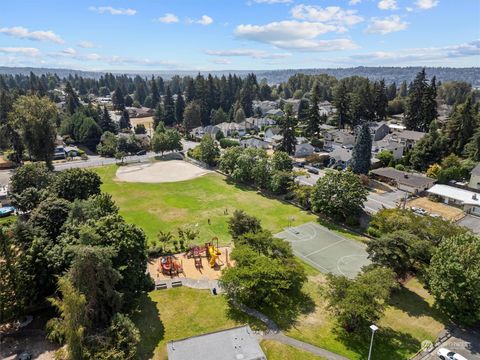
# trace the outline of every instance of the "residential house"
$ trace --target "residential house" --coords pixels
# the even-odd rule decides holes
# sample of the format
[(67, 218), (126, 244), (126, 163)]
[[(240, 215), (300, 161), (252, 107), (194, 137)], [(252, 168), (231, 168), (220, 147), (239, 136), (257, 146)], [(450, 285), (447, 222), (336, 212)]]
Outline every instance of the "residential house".
[(308, 139), (304, 137), (296, 137), (296, 143), (299, 144), (307, 143), (308, 141)]
[[(369, 122), (367, 123), (372, 139), (372, 141), (377, 141), (382, 140), (386, 136), (389, 134), (390, 130), (389, 125), (385, 122)], [(361, 128), (361, 125), (359, 125), (355, 127), (355, 134), (357, 135)]]
[(393, 159), (397, 160), (401, 158), (403, 155), (405, 146), (402, 144), (395, 141), (391, 141), (386, 139), (384, 139), (377, 141), (373, 142), (372, 147), (372, 152), (376, 155), (382, 151), (388, 151), (392, 153), (393, 157)]
[(272, 142), (272, 140), (273, 136), (278, 135), (280, 134), (281, 130), (279, 127), (271, 127), (267, 129), (266, 128), (264, 135), (264, 140), (268, 142)]
[(355, 136), (345, 130), (340, 130), (335, 129), (335, 130), (323, 131), (324, 143), (324, 147), (329, 148), (333, 148), (349, 146), (353, 146), (355, 140)]
[(470, 179), (468, 186), (469, 188), (477, 190), (480, 190), (480, 163), (479, 163), (472, 169)]
[(190, 134), (197, 139), (201, 139), (206, 135), (210, 135), (214, 140), (216, 136), (216, 135), (220, 130), (219, 126), (213, 125), (209, 125), (205, 127), (199, 127), (195, 128), (190, 131)]
[(334, 113), (336, 110), (332, 104), (328, 101), (323, 101), (318, 104), (319, 112), (320, 116), (328, 116)]
[(133, 107), (128, 107), (124, 108), (126, 109), (128, 113), (130, 118), (140, 118), (153, 116), (155, 112), (155, 110), (150, 108), (144, 107), (139, 108)]
[(414, 131), (410, 130), (404, 130), (402, 131), (395, 131), (390, 134), (386, 135), (386, 139), (390, 141), (395, 141), (399, 143), (403, 144), (406, 149), (410, 149), (420, 140), (427, 134), (423, 132)]
[(446, 185), (437, 184), (427, 190), (428, 193), (437, 197), (441, 199), (446, 204), (462, 207), (465, 213), (471, 214), (475, 215), (480, 216), (480, 196), (478, 193), (455, 187)]
[(277, 134), (279, 135), (276, 135), (272, 136), (271, 141), (272, 148), (275, 150), (280, 146), (283, 139), (283, 135)]
[(267, 111), (266, 115), (269, 116), (280, 116), (278, 117), (284, 116), (284, 112), (280, 109), (273, 109), (268, 111)]
[(169, 341), (167, 345), (168, 360), (190, 360), (194, 359), (211, 360), (223, 360), (227, 359), (238, 360), (268, 360), (259, 344), (257, 338), (249, 326), (247, 325), (191, 337), (179, 340)]
[(297, 115), (298, 113), (300, 102), (302, 100), (296, 99), (288, 99), (284, 101), (287, 104), (291, 104), (292, 108), (292, 113), (293, 115)]
[(399, 189), (413, 194), (418, 194), (423, 192), (430, 188), (435, 184), (435, 180), (431, 178), (425, 176), (407, 172), (398, 170), (388, 167), (371, 170), (370, 174), (375, 178), (379, 180), (390, 184), (395, 186)]
[(261, 130), (263, 128), (267, 126), (271, 126), (276, 125), (276, 121), (272, 119), (264, 117), (260, 118), (257, 118), (251, 117), (246, 119), (246, 122), (250, 128), (253, 128), (257, 130)]
[(278, 108), (278, 103), (274, 101), (259, 101), (255, 100), (252, 102), (252, 106), (255, 113), (260, 113), (263, 115), (261, 116), (266, 116), (268, 112), (268, 111), (273, 110)]
[(330, 159), (328, 165), (329, 168), (331, 168), (343, 170), (350, 166), (351, 161), (352, 157), (352, 150), (350, 150), (340, 147), (334, 149), (330, 154), (329, 152)]
[(225, 136), (234, 136), (234, 134), (238, 134), (238, 136), (244, 136), (246, 133), (246, 125), (250, 125), (244, 123), (240, 124), (236, 123), (229, 123), (226, 122), (215, 125), (215, 126), (219, 128)]
[(270, 144), (267, 142), (260, 139), (254, 138), (247, 138), (249, 139), (244, 139), (240, 140), (240, 146), (241, 146), (245, 148), (251, 148), (264, 149), (268, 149)]
[(311, 144), (307, 143), (297, 143), (295, 146), (295, 148), (294, 157), (299, 158), (301, 158), (309, 156), (313, 154), (314, 152), (314, 148)]

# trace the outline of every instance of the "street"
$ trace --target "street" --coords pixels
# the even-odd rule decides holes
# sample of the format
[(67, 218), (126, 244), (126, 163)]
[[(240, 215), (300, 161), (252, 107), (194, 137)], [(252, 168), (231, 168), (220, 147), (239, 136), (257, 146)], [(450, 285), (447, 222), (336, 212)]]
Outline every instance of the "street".
[(439, 348), (446, 348), (459, 354), (463, 356), (468, 360), (480, 360), (480, 334), (476, 332), (472, 331), (465, 331), (458, 329), (452, 331), (453, 336), (448, 339), (433, 350), (428, 354), (424, 356), (415, 357), (415, 360), (439, 360), (439, 357), (437, 356), (437, 352)]

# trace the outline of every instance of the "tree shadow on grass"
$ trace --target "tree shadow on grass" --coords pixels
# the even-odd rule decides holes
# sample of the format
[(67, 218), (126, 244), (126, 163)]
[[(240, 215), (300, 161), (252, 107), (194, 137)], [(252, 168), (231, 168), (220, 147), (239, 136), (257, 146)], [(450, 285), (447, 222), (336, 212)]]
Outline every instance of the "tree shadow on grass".
[(141, 360), (145, 360), (153, 358), (154, 352), (158, 344), (164, 337), (164, 326), (160, 318), (160, 315), (155, 302), (151, 300), (148, 294), (142, 294), (138, 301), (137, 311), (133, 314), (132, 318), (139, 330), (141, 339), (138, 347), (137, 358)]
[[(395, 331), (390, 328), (382, 328), (375, 333), (371, 360), (396, 360), (405, 359), (417, 352), (421, 348), (421, 343), (414, 337), (407, 333)], [(371, 338), (371, 332), (366, 331), (349, 333), (340, 328), (335, 331), (336, 338), (346, 346), (346, 347), (359, 354), (361, 359), (367, 359), (368, 355)]]
[(389, 305), (405, 312), (410, 316), (414, 317), (427, 316), (431, 317), (437, 321), (445, 324), (449, 321), (439, 310), (432, 306), (423, 298), (415, 292), (407, 288), (402, 286), (400, 289), (393, 292), (388, 304)]

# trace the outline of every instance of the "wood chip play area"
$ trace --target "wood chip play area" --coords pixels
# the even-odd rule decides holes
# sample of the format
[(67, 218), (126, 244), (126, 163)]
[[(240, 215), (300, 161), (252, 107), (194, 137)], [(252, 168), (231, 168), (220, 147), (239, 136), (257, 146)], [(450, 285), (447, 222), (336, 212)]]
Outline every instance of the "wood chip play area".
[(207, 243), (203, 245), (192, 246), (187, 252), (162, 256), (150, 260), (148, 264), (148, 272), (155, 281), (167, 280), (177, 278), (181, 279), (186, 278), (198, 280), (216, 280), (220, 278), (221, 274), (221, 270), (227, 267), (233, 266), (230, 256), (232, 247), (218, 247), (212, 243)]

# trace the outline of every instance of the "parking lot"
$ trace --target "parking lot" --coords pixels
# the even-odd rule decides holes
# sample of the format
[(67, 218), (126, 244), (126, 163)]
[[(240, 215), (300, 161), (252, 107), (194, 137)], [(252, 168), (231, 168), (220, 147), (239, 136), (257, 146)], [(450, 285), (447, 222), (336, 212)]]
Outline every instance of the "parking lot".
[(431, 353), (424, 356), (415, 358), (415, 360), (438, 360), (437, 352), (438, 348), (445, 348), (449, 350), (453, 351), (463, 356), (469, 360), (480, 360), (480, 335), (478, 332), (470, 331), (464, 331), (459, 329), (455, 329), (452, 333), (453, 336), (448, 339), (443, 343), (432, 351)]

